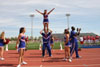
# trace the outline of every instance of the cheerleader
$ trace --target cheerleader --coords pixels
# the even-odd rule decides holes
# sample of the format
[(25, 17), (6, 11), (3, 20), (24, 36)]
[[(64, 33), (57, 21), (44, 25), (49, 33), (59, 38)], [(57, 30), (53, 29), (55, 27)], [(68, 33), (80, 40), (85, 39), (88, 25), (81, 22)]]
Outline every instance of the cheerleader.
[(75, 50), (76, 56), (76, 58), (81, 58), (81, 56), (79, 56), (78, 51), (78, 42), (77, 37), (80, 33), (80, 29), (81, 30), (80, 28), (76, 33), (75, 31), (75, 27), (72, 26), (71, 28), (72, 30), (70, 34), (70, 42), (72, 46), (71, 47), (71, 52), (70, 50), (71, 56), (71, 58)]
[[(26, 64), (28, 63), (24, 62), (24, 52), (26, 47), (25, 38), (25, 33), (26, 31), (24, 27), (22, 27), (21, 26), (20, 31), (17, 42), (16, 43), (16, 48), (20, 49), (19, 50), (19, 58), (18, 63), (19, 63), (17, 67), (21, 67), (22, 64)], [(19, 45), (18, 46), (18, 44), (19, 44)]]
[(48, 15), (55, 9), (54, 7), (51, 11), (47, 12), (47, 10), (44, 10), (44, 13), (43, 13), (38, 10), (35, 10), (42, 15), (43, 15), (43, 19), (44, 17), (43, 22), (44, 28), (45, 30), (47, 26), (47, 31), (49, 28), (49, 24)]
[(53, 50), (54, 44), (54, 37), (52, 36), (51, 35), (50, 44)]
[(68, 57), (70, 63), (71, 62), (72, 62), (70, 55), (70, 48), (71, 46), (69, 38), (69, 31), (66, 29), (65, 28), (64, 35), (65, 33), (64, 40), (65, 52), (65, 56), (64, 60), (66, 61)]
[(5, 32), (2, 32), (0, 36), (0, 60), (4, 60), (3, 56), (4, 52), (4, 42), (6, 42), (5, 36)]
[[(46, 56), (45, 55), (45, 49), (47, 48), (49, 55), (50, 58), (52, 56), (51, 51), (50, 42), (50, 38), (52, 33), (51, 29), (49, 33), (47, 30), (41, 30), (40, 33), (42, 36), (43, 41), (42, 52), (42, 57)], [(44, 31), (44, 32), (43, 33), (43, 31)]]

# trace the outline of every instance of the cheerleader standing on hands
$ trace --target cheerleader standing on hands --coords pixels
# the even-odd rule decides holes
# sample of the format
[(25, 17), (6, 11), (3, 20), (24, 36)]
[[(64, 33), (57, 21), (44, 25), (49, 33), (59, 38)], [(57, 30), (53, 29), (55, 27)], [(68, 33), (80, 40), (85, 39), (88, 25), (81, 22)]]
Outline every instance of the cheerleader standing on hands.
[(43, 21), (44, 29), (45, 31), (47, 26), (47, 31), (49, 28), (49, 24), (48, 15), (55, 9), (54, 7), (51, 11), (47, 12), (47, 10), (44, 10), (44, 13), (43, 13), (38, 10), (35, 10), (42, 15), (43, 15), (43, 19), (44, 17)]

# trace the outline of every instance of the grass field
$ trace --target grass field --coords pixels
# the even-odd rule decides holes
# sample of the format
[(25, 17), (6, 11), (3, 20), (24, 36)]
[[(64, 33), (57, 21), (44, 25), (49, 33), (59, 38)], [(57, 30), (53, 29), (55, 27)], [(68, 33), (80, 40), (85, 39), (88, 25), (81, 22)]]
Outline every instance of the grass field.
[[(31, 50), (34, 49), (39, 49), (40, 43), (38, 42), (32, 42), (34, 43), (30, 42), (27, 44), (27, 45), (28, 48), (26, 48)], [(16, 48), (15, 49), (16, 44), (14, 43), (12, 44), (8, 44), (8, 49), (11, 50), (15, 50)], [(60, 49), (60, 42), (56, 42), (58, 43), (54, 43), (54, 48), (52, 49)], [(63, 43), (61, 43), (63, 47), (64, 49)]]
[[(35, 49), (33, 50), (38, 50), (40, 45), (40, 42), (29, 42), (27, 45), (28, 48), (27, 49), (32, 50)], [(14, 44), (8, 44), (8, 49), (11, 50), (16, 50), (15, 45), (16, 47), (16, 43), (12, 43)], [(54, 48), (52, 49), (60, 49), (60, 42), (55, 42), (54, 44)], [(61, 42), (63, 49), (64, 47), (63, 42)], [(79, 45), (79, 49), (81, 47), (80, 43)], [(99, 42), (99, 44), (100, 44), (100, 43)], [(87, 45), (88, 45), (88, 44), (87, 43)]]

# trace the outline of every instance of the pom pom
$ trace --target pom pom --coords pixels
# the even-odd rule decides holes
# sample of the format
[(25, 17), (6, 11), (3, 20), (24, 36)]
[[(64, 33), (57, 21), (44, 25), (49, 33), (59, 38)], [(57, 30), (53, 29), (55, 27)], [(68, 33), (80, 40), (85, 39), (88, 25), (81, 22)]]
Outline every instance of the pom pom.
[(28, 37), (26, 37), (25, 41), (27, 42), (28, 41)]
[(5, 43), (4, 41), (4, 44), (7, 44), (11, 41), (8, 39), (7, 38)]

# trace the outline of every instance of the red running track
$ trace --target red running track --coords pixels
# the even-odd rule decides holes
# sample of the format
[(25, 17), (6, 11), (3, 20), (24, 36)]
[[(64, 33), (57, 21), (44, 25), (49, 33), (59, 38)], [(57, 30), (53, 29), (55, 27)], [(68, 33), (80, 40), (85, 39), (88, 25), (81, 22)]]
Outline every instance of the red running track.
[[(52, 53), (53, 57), (48, 57), (48, 56), (47, 54), (45, 58), (42, 58), (41, 55), (41, 51), (39, 50), (29, 50), (25, 52), (25, 55), (24, 60), (29, 64), (25, 65), (22, 65), (22, 67), (100, 67), (100, 48), (90, 48), (92, 49), (88, 48), (90, 49), (82, 49), (82, 51), (79, 51), (80, 56), (82, 56), (82, 58), (78, 59), (75, 58), (75, 54), (73, 55), (73, 59), (71, 63), (67, 61), (66, 62), (62, 60), (64, 57), (64, 50), (53, 50)], [(5, 59), (4, 61), (0, 61), (0, 67), (16, 67), (18, 63), (18, 54), (16, 50), (9, 50), (9, 51), (4, 53), (4, 57)]]

